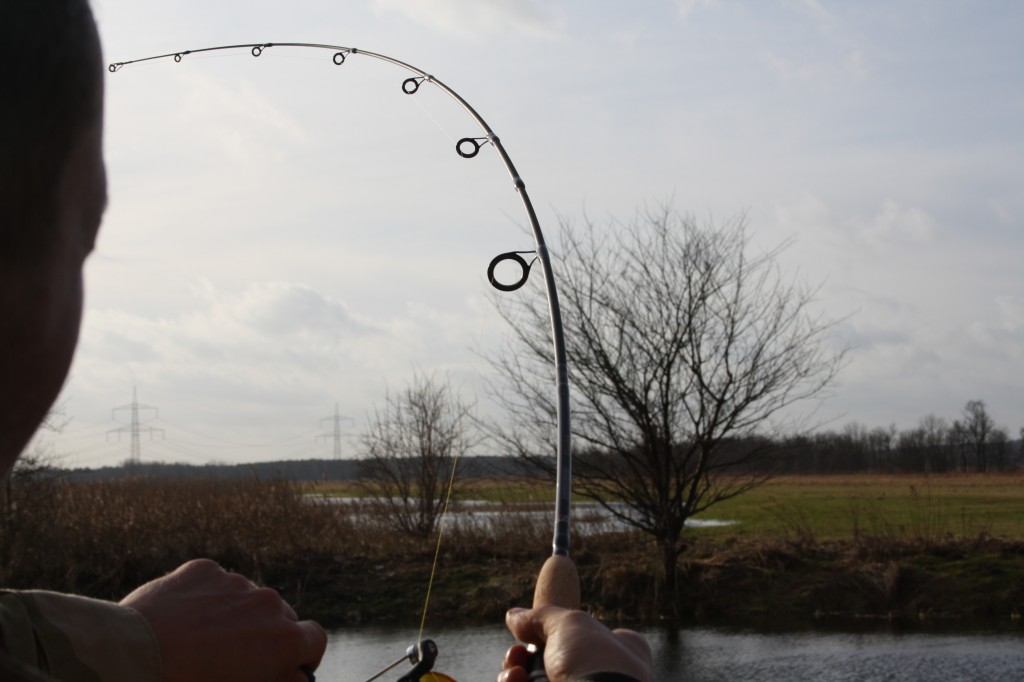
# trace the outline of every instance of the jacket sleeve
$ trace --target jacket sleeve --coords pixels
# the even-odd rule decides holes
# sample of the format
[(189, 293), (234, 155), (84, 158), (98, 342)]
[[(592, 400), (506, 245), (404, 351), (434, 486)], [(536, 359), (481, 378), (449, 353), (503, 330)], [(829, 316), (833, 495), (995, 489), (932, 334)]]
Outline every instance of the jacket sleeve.
[(158, 643), (149, 625), (137, 611), (110, 602), (44, 591), (0, 592), (0, 645), (13, 658), (62, 682), (160, 682), (161, 661)]

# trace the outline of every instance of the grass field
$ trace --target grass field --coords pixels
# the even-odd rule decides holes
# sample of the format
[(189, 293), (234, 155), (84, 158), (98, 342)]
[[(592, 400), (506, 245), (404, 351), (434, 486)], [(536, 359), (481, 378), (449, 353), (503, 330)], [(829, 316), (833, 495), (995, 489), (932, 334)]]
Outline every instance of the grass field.
[[(895, 475), (891, 474), (815, 475), (778, 477), (736, 498), (721, 502), (696, 519), (737, 521), (734, 526), (700, 529), (699, 533), (717, 538), (797, 537), (806, 540), (842, 540), (868, 536), (894, 540), (936, 540), (946, 538), (971, 538), (985, 535), (1024, 540), (1024, 473), (1020, 474), (989, 474)], [(460, 480), (455, 497), (501, 503), (533, 503), (553, 501), (553, 486), (533, 481), (509, 480)], [(339, 481), (317, 484), (312, 491), (328, 495), (359, 496), (364, 492), (356, 483)]]
[(779, 477), (739, 497), (721, 502), (699, 518), (737, 521), (737, 525), (704, 531), (722, 537), (734, 536), (793, 535), (806, 540), (842, 540), (868, 536), (897, 540), (937, 540), (945, 538), (971, 538), (986, 535), (1015, 539), (1024, 538), (1024, 474), (990, 474), (898, 475), (871, 475), (817, 476), (797, 476)]

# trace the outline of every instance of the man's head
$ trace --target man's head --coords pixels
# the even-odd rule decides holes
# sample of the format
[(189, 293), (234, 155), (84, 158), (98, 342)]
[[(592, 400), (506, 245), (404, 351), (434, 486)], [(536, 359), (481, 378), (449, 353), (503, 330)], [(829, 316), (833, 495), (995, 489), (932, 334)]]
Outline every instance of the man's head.
[(82, 307), (82, 268), (92, 246), (106, 202), (106, 185), (102, 157), (103, 68), (98, 35), (87, 0), (3, 0), (0, 4), (0, 186), (0, 475), (10, 467), (55, 399), (65, 379), (77, 339)]

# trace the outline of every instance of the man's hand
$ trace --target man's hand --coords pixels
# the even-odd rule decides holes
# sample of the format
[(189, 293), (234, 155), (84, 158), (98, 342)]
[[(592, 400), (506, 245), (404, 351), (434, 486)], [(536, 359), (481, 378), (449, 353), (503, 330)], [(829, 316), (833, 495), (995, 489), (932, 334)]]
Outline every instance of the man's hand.
[(271, 588), (258, 588), (242, 576), (226, 572), (213, 561), (197, 560), (185, 564), (168, 575), (141, 586), (122, 600), (121, 605), (135, 609), (148, 621), (158, 640), (163, 663), (162, 680), (166, 682), (308, 682), (302, 669), (315, 670), (326, 648), (326, 632), (314, 621), (299, 621), (293, 609)]
[[(507, 613), (506, 622), (509, 629), (519, 641), (544, 647), (544, 667), (551, 682), (567, 682), (588, 673), (599, 672), (615, 672), (628, 675), (642, 682), (652, 682), (651, 652), (648, 643), (640, 634), (630, 630), (611, 630), (584, 612), (546, 606), (535, 609), (512, 609)], [(523, 645), (515, 645), (507, 652), (498, 682), (526, 682), (528, 677), (527, 665), (529, 654)]]

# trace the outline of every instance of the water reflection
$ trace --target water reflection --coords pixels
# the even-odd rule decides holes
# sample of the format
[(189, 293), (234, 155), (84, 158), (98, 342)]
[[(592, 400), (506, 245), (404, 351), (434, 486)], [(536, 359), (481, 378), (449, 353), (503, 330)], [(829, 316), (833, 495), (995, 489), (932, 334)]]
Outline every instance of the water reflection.
[(701, 680), (759, 679), (764, 680), (825, 680), (839, 682), (858, 680), (889, 680), (895, 682), (1010, 680), (1024, 679), (1024, 653), (1019, 636), (1010, 634), (937, 635), (931, 634), (851, 633), (807, 633), (780, 635), (731, 634), (696, 631), (688, 634), (690, 664)]
[[(554, 522), (550, 505), (503, 503), (471, 499), (454, 501), (446, 516), (445, 523), (459, 527), (486, 530), (491, 527), (494, 521), (512, 516), (526, 520), (532, 520), (547, 526)], [(575, 532), (583, 535), (631, 531), (634, 527), (609, 513), (599, 504), (592, 502), (574, 502), (573, 521)], [(309, 493), (303, 496), (307, 502), (314, 504), (345, 505), (352, 507), (351, 518), (356, 520), (376, 518), (375, 512), (367, 512), (366, 502), (363, 498), (338, 496), (318, 493)], [(726, 520), (687, 518), (683, 524), (688, 528), (710, 528), (736, 525), (738, 521)], [(624, 503), (611, 503), (618, 513), (634, 519), (637, 514)]]
[[(317, 673), (319, 682), (363, 682), (403, 655), (407, 648), (417, 641), (418, 633), (416, 629), (370, 628), (344, 628), (330, 632), (327, 653)], [(460, 682), (471, 682), (494, 679), (500, 669), (502, 656), (513, 640), (504, 626), (448, 629), (432, 629), (424, 634), (438, 643), (439, 653), (435, 669), (451, 676)], [(380, 679), (392, 682), (408, 671), (409, 666), (404, 663)]]
[[(923, 634), (806, 632), (774, 634), (711, 629), (654, 629), (644, 631), (653, 647), (657, 681), (719, 682), (755, 680), (759, 682), (856, 682), (873, 681), (900, 682), (998, 682), (1024, 679), (1024, 641), (1019, 633)], [(332, 631), (327, 655), (317, 676), (322, 682), (362, 682), (402, 655), (418, 634), (415, 629), (361, 628)], [(511, 638), (502, 625), (470, 628), (433, 629), (426, 634), (439, 644), (440, 652), (436, 668), (462, 682), (480, 682), (494, 679)], [(395, 681), (406, 669), (404, 665), (380, 679)]]

